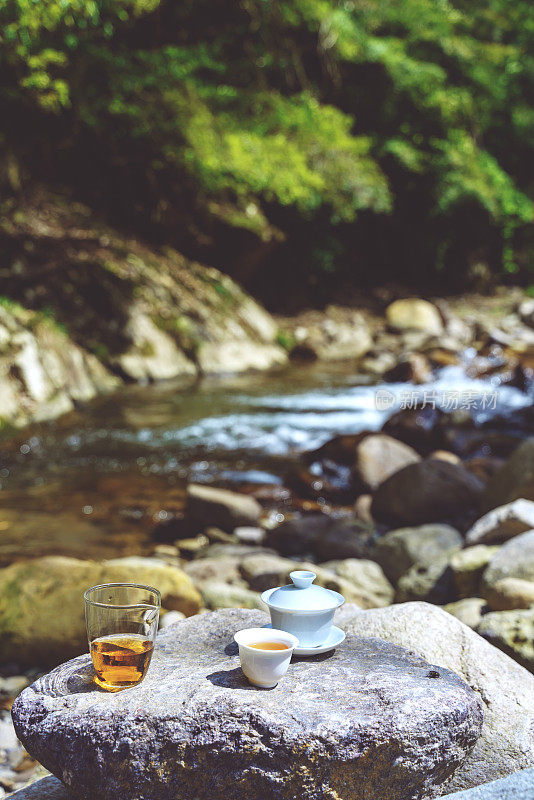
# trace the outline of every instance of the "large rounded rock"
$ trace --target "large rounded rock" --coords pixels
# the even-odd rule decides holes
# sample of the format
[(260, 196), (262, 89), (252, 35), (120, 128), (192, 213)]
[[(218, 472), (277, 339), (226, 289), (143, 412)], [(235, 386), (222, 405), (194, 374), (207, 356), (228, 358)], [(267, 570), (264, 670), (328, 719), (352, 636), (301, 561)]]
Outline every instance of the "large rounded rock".
[(413, 448), (385, 434), (373, 434), (365, 437), (358, 445), (356, 449), (356, 458), (353, 469), (353, 478), (356, 485), (373, 491), (385, 480), (393, 474), (409, 464), (418, 462), (422, 459)]
[(237, 629), (264, 624), (268, 618), (259, 612), (222, 611), (176, 623), (159, 635), (152, 664), (143, 684), (118, 694), (105, 694), (94, 689), (88, 655), (67, 663), (25, 690), (14, 703), (13, 714), (16, 731), (27, 750), (64, 782), (78, 800), (168, 800), (228, 798), (235, 800), (292, 800), (296, 798), (342, 800), (413, 800), (434, 795), (476, 743), (482, 723), (481, 702), (463, 680), (447, 669), (433, 667), (418, 656), (383, 641), (351, 636), (329, 657), (294, 660), (282, 681), (271, 691), (254, 690), (243, 677), (232, 636)]
[(268, 532), (266, 544), (285, 556), (311, 556), (323, 561), (331, 559), (361, 558), (369, 555), (372, 528), (353, 517), (334, 518), (324, 514), (311, 514), (296, 517), (283, 522), (275, 528)]
[(336, 623), (354, 635), (376, 636), (411, 649), (423, 657), (441, 666), (446, 667), (461, 675), (480, 696), (484, 704), (484, 723), (481, 736), (473, 752), (455, 774), (448, 790), (469, 788), (484, 782), (506, 776), (515, 771), (531, 766), (534, 762), (534, 676), (445, 611), (425, 603), (407, 603), (387, 608), (362, 611), (346, 605), (336, 614)]
[(260, 554), (247, 557), (240, 564), (241, 573), (251, 589), (261, 592), (276, 586), (291, 583), (290, 573), (295, 570), (310, 570), (316, 574), (315, 584), (342, 593), (347, 601), (357, 603), (360, 607), (371, 608), (387, 605), (393, 600), (393, 588), (386, 579), (379, 565), (374, 562), (363, 559), (351, 559), (326, 563), (319, 566), (308, 562), (298, 562), (276, 556)]
[(15, 661), (22, 666), (49, 665), (58, 663), (70, 656), (78, 655), (87, 649), (83, 592), (94, 585), (113, 582), (134, 582), (156, 586), (162, 592), (162, 604), (166, 609), (180, 611), (188, 615), (196, 613), (201, 607), (201, 598), (191, 581), (179, 568), (166, 565), (157, 560), (137, 558), (118, 559), (101, 563), (56, 556), (51, 556), (14, 564), (0, 571), (0, 662)]
[(202, 596), (203, 600), (206, 607), (211, 610), (227, 608), (246, 608), (250, 609), (255, 608), (263, 609), (264, 607), (258, 593), (251, 590), (245, 587), (220, 581), (209, 581), (198, 586)]
[(443, 325), (440, 313), (436, 307), (429, 302), (425, 300), (417, 298), (397, 299), (386, 308), (386, 317), (388, 325), (397, 330), (418, 330), (433, 335), (439, 336), (443, 331)]
[(444, 522), (460, 518), (466, 514), (472, 514), (478, 506), (484, 485), (473, 475), (461, 466), (437, 459), (427, 459), (418, 463), (413, 463), (396, 472), (378, 487), (374, 497), (371, 509), (372, 516), (377, 520), (392, 524), (407, 525), (418, 525), (430, 522)]
[(231, 531), (240, 526), (256, 526), (259, 520), (262, 509), (256, 498), (227, 490), (198, 484), (190, 484), (187, 488), (187, 512), (190, 518), (205, 526), (218, 526), (226, 531)]
[(402, 528), (389, 532), (379, 539), (373, 552), (373, 557), (381, 566), (389, 580), (395, 583), (414, 566), (427, 568), (445, 557), (450, 556), (462, 547), (463, 541), (458, 531), (451, 526), (435, 524), (411, 528)]
[(431, 403), (424, 405), (420, 403), (413, 408), (402, 408), (386, 420), (382, 428), (383, 432), (413, 447), (417, 452), (427, 455), (436, 450), (443, 448), (446, 444), (445, 431), (449, 415), (437, 408), (433, 408)]

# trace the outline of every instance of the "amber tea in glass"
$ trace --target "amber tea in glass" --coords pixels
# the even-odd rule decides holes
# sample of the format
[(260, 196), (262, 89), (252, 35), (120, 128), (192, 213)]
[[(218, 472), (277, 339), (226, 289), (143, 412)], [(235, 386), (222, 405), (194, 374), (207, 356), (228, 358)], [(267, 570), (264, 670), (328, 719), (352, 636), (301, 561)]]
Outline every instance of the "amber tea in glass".
[(161, 597), (159, 591), (152, 587), (134, 584), (118, 583), (92, 587), (84, 595), (87, 630), (90, 652), (95, 673), (94, 682), (105, 690), (115, 692), (138, 684), (146, 675), (152, 655), (158, 626)]

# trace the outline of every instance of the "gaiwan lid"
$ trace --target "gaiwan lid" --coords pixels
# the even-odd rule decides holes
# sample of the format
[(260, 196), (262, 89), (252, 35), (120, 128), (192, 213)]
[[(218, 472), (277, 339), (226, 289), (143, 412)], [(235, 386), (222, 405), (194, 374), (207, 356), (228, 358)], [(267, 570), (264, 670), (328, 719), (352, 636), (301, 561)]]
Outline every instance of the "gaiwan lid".
[(262, 599), (268, 606), (279, 610), (300, 612), (313, 611), (325, 611), (337, 608), (344, 603), (344, 597), (336, 591), (313, 585), (316, 574), (310, 571), (298, 570), (290, 573), (292, 584), (269, 590), (261, 595)]

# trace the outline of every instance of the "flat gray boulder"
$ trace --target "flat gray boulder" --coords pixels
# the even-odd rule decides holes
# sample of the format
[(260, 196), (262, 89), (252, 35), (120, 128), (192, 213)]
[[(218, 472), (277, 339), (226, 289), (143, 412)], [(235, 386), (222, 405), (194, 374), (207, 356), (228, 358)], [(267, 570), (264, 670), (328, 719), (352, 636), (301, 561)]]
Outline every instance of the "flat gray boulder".
[(219, 797), (234, 800), (324, 799), (353, 800), (416, 800), (434, 795), (474, 747), (482, 726), (482, 702), (460, 677), (446, 669), (433, 667), (420, 657), (385, 641), (349, 636), (334, 654), (294, 660), (279, 686), (269, 691), (252, 689), (241, 672), (233, 634), (238, 629), (265, 624), (268, 618), (260, 612), (232, 609), (190, 618), (168, 628), (159, 635), (151, 669), (142, 685), (113, 695), (95, 690), (88, 655), (62, 665), (24, 691), (16, 700), (13, 710), (15, 729), (28, 751), (63, 781), (76, 800), (212, 800)]
[(419, 602), (412, 602), (381, 609), (361, 610), (345, 604), (336, 615), (336, 623), (349, 633), (362, 636), (375, 636), (410, 649), (429, 661), (452, 670), (463, 677), (480, 696), (484, 704), (484, 723), (480, 739), (471, 754), (455, 773), (448, 787), (449, 791), (471, 788), (485, 782), (503, 777), (534, 764), (534, 676), (457, 619), (436, 606)]
[(445, 796), (442, 800), (533, 800), (534, 796), (534, 769), (526, 769), (515, 773), (508, 777), (487, 783), (475, 788)]

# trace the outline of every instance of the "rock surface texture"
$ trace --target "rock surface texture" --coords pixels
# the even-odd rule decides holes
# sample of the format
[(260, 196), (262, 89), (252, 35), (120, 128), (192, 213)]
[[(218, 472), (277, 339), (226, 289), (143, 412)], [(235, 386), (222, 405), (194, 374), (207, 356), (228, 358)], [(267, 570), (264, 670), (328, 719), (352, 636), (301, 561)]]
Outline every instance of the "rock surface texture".
[(268, 798), (350, 800), (411, 800), (433, 796), (474, 747), (482, 725), (482, 702), (461, 678), (446, 669), (432, 667), (423, 659), (387, 642), (350, 636), (334, 655), (294, 660), (282, 682), (270, 692), (250, 687), (240, 669), (232, 634), (238, 629), (266, 623), (267, 617), (258, 611), (226, 610), (176, 623), (160, 634), (150, 671), (142, 685), (114, 695), (94, 690), (88, 655), (63, 665), (25, 690), (12, 708), (17, 733), (28, 750), (65, 783), (75, 799), (86, 800), (178, 800), (223, 797), (233, 800), (264, 800)]
[(11, 797), (15, 800), (70, 800), (71, 796), (65, 789), (63, 785), (54, 777), (50, 776), (37, 781), (14, 793)]
[(534, 768), (517, 772), (506, 778), (476, 787), (472, 789), (446, 796), (442, 800), (532, 800), (534, 797)]
[(441, 667), (446, 667), (461, 675), (480, 696), (484, 704), (484, 723), (481, 735), (474, 750), (454, 775), (448, 787), (449, 791), (471, 788), (485, 782), (503, 777), (534, 764), (534, 677), (504, 654), (499, 651), (450, 614), (426, 603), (407, 603), (386, 608), (362, 611), (347, 604), (338, 611), (335, 622), (349, 633), (362, 636), (376, 636), (408, 648)]

